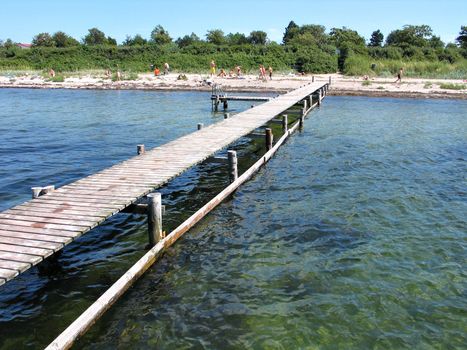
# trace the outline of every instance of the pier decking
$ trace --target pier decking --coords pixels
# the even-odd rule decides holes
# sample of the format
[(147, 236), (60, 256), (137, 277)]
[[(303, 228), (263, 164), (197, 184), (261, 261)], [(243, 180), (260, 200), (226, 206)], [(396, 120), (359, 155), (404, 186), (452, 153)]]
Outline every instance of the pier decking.
[(321, 95), (327, 88), (327, 83), (316, 82), (306, 85), (298, 89), (272, 99), (260, 105), (180, 138), (113, 166), (0, 213), (0, 285), (15, 277), (55, 253), (74, 240), (98, 225), (113, 215), (119, 212), (194, 165), (202, 161), (221, 149), (254, 130), (301, 101), (309, 99), (312, 94), (319, 91)]

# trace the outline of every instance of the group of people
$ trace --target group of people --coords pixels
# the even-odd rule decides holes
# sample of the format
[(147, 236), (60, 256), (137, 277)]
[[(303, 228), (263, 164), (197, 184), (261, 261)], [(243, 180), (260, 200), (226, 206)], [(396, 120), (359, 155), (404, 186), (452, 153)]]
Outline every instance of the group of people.
[[(158, 66), (154, 64), (151, 65), (151, 70), (153, 70), (154, 74), (154, 76), (158, 76), (162, 73), (161, 72)], [(168, 63), (166, 61), (164, 64), (164, 69), (163, 73), (164, 75), (168, 75), (170, 70), (170, 67)]]
[[(242, 71), (241, 66), (238, 65), (229, 71), (228, 76), (232, 78), (235, 77), (239, 78), (242, 74)], [(210, 74), (212, 78), (216, 73), (216, 64), (214, 60), (211, 60), (210, 65)], [(225, 69), (220, 69), (219, 73), (216, 75), (219, 77), (227, 77), (227, 73), (226, 73)]]
[[(219, 77), (240, 77), (242, 74), (242, 70), (241, 66), (238, 65), (234, 67), (236, 68), (230, 70), (229, 74), (226, 73), (225, 69), (220, 69), (219, 73), (216, 75)], [(265, 81), (267, 80), (267, 76), (269, 76), (269, 80), (272, 80), (273, 70), (271, 66), (270, 65), (266, 71), (266, 69), (264, 65), (260, 64), (259, 69), (260, 73), (259, 75), (259, 79)], [(210, 65), (210, 74), (212, 78), (216, 73), (216, 64), (214, 60), (211, 60)]]
[(267, 72), (266, 71), (266, 67), (265, 69), (264, 65), (260, 64), (259, 69), (260, 73), (259, 74), (259, 79), (263, 81), (266, 81), (267, 79), (267, 74), (269, 75), (269, 79), (272, 80), (272, 76), (273, 70), (271, 66), (268, 67)]

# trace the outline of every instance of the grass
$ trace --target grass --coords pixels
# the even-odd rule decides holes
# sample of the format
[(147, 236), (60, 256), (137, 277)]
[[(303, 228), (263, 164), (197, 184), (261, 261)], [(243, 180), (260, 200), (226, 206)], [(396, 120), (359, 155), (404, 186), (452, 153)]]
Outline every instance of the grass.
[[(376, 60), (369, 57), (358, 55), (352, 55), (345, 62), (343, 74), (351, 76), (361, 76), (365, 75), (383, 77), (395, 77), (401, 66), (404, 70), (403, 77), (409, 77), (439, 79), (467, 79), (467, 59), (462, 59), (453, 64), (445, 62), (433, 61), (418, 61), (396, 60)], [(375, 68), (372, 69), (372, 64)]]
[(53, 77), (51, 77), (46, 81), (53, 82), (64, 82), (65, 79), (63, 75), (57, 75)]
[(458, 90), (465, 90), (467, 87), (467, 85), (465, 84), (446, 83), (445, 83), (443, 83), (439, 85), (441, 89)]
[(432, 88), (433, 84), (431, 82), (427, 82), (425, 83), (423, 88), (425, 89), (429, 89)]
[(362, 82), (362, 86), (370, 86), (371, 85), (371, 81), (367, 80), (366, 80)]

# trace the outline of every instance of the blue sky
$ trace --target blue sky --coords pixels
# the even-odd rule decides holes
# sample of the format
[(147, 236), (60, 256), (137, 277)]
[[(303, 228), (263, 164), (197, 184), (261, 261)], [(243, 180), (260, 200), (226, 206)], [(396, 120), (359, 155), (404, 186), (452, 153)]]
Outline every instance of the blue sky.
[(356, 30), (367, 39), (375, 29), (380, 29), (386, 37), (391, 30), (398, 29), (407, 24), (428, 24), (444, 42), (453, 42), (458, 34), (462, 25), (467, 25), (467, 0), (385, 0), (324, 0), (320, 1), (302, 0), (237, 0), (233, 1), (177, 0), (132, 0), (0, 0), (0, 39), (10, 38), (18, 42), (31, 42), (33, 36), (41, 32), (53, 33), (59, 30), (63, 31), (79, 40), (85, 36), (89, 28), (97, 27), (109, 36), (116, 38), (119, 43), (128, 35), (140, 34), (147, 38), (154, 27), (160, 23), (175, 38), (194, 32), (203, 39), (208, 29), (222, 29), (225, 33), (240, 32), (247, 34), (254, 30), (263, 30), (267, 32), (270, 39), (280, 42), (285, 28), (291, 19), (298, 24), (323, 24), (327, 29), (344, 26)]

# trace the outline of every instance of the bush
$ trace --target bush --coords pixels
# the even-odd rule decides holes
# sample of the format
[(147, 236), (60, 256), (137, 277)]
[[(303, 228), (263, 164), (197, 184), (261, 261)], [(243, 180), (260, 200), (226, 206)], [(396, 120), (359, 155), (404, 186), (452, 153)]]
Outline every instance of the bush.
[(439, 85), (441, 89), (460, 90), (465, 90), (467, 87), (467, 85), (465, 84), (446, 83), (445, 83), (443, 83)]

